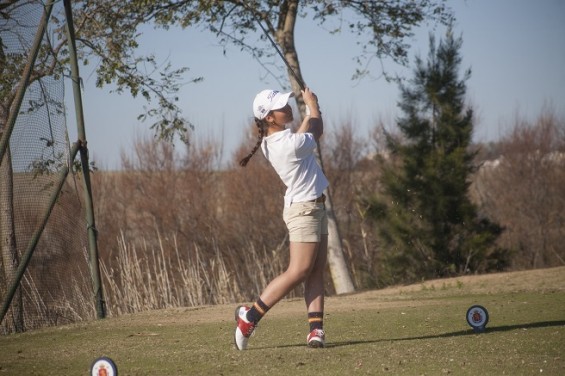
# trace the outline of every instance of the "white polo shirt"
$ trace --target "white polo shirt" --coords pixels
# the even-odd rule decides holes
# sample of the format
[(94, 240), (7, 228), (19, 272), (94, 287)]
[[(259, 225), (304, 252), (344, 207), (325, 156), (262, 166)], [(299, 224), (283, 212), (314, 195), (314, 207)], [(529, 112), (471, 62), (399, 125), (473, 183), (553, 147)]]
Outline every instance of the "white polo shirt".
[(264, 155), (271, 164), (287, 188), (284, 199), (285, 207), (289, 207), (294, 202), (300, 202), (311, 201), (322, 195), (323, 191), (328, 187), (329, 183), (316, 159), (315, 152), (317, 145), (316, 141), (311, 133), (293, 133), (289, 128), (264, 138), (261, 147)]

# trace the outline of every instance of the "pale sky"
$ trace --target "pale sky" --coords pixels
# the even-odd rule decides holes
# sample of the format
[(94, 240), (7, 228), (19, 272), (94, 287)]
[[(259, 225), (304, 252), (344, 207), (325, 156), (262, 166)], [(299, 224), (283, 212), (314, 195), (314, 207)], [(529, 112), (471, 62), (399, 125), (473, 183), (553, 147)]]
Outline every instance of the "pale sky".
[[(454, 34), (463, 36), (462, 69), (472, 68), (472, 77), (467, 83), (467, 99), (476, 112), (474, 141), (494, 141), (507, 132), (516, 116), (532, 121), (549, 105), (558, 116), (565, 117), (565, 0), (454, 0), (449, 4), (454, 8), (457, 21)], [(251, 56), (235, 47), (229, 47), (225, 56), (214, 34), (193, 30), (159, 31), (147, 29), (141, 41), (143, 50), (154, 52), (161, 62), (168, 58), (175, 66), (190, 67), (187, 77), (203, 76), (205, 81), (185, 86), (180, 95), (180, 103), (184, 116), (196, 126), (193, 135), (196, 139), (213, 139), (224, 144), (224, 159), (231, 160), (232, 153), (243, 141), (253, 117), (251, 106), (255, 94), (266, 88), (285, 89), (273, 79), (265, 76), (265, 71)], [(366, 137), (379, 119), (392, 124), (399, 113), (397, 107), (399, 98), (397, 85), (381, 79), (366, 79), (359, 82), (350, 81), (356, 67), (353, 59), (359, 50), (352, 35), (344, 34), (332, 36), (307, 20), (299, 19), (296, 26), (296, 45), (304, 79), (319, 97), (327, 132), (345, 121), (352, 121), (358, 128), (358, 136)], [(92, 68), (86, 67), (80, 72), (84, 82), (83, 98), (86, 132), (91, 158), (102, 169), (116, 169), (121, 166), (120, 151), (129, 151), (136, 135), (152, 135), (148, 123), (138, 123), (137, 117), (145, 104), (144, 99), (133, 99), (128, 95), (110, 94), (108, 89), (96, 89)], [(386, 62), (388, 73), (403, 73), (409, 78), (416, 54), (427, 58), (430, 28), (421, 28), (415, 36), (408, 70)], [(71, 141), (77, 139), (70, 87), (67, 91), (67, 102), (71, 97), (67, 119)], [(442, 38), (444, 29), (435, 30), (436, 39)], [(373, 73), (377, 76), (379, 66), (374, 64)]]

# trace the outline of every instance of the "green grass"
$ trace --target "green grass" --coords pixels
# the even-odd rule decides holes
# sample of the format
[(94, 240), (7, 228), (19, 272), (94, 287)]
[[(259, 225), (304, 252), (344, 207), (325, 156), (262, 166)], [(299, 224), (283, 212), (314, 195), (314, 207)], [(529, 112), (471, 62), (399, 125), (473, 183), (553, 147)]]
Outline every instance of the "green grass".
[[(307, 324), (302, 301), (296, 299), (283, 301), (268, 313), (250, 342), (249, 350), (240, 353), (232, 346), (234, 305), (156, 311), (0, 337), (0, 375), (86, 375), (93, 360), (101, 356), (109, 356), (116, 362), (120, 375), (279, 375), (296, 374), (327, 375), (378, 374), (401, 375), (534, 375), (565, 375), (565, 267), (546, 270), (433, 281), (418, 285), (327, 298), (325, 324), (328, 340), (326, 349), (309, 349), (305, 347)], [(488, 309), (490, 320), (485, 333), (475, 334), (466, 322), (465, 313), (472, 304), (481, 304)]]

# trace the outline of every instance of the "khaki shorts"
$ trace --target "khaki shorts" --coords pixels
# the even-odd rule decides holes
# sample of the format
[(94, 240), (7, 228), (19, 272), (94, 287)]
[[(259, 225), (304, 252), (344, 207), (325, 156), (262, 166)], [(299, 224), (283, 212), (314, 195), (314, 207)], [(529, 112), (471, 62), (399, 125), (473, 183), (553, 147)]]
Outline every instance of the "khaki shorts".
[(298, 202), (293, 204), (289, 207), (285, 207), (283, 213), (283, 218), (287, 226), (289, 233), (289, 240), (292, 242), (321, 242), (321, 235), (328, 235), (328, 224), (327, 215), (324, 203), (308, 202)]

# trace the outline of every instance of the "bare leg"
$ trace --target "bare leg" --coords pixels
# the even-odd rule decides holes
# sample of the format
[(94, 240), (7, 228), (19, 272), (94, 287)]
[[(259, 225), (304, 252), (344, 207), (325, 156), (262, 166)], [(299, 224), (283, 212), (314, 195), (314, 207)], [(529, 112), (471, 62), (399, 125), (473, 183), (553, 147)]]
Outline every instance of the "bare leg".
[[(318, 262), (318, 255), (319, 243), (290, 242), (290, 260), (287, 270), (272, 280), (262, 293), (260, 298), (267, 306), (272, 307), (300, 283), (308, 278)], [(322, 295), (323, 293), (323, 281), (322, 283)], [(327, 247), (327, 236), (326, 238), (326, 249)]]
[(305, 281), (305, 288), (304, 295), (306, 306), (308, 312), (324, 312), (324, 276), (327, 259), (328, 235), (322, 235), (321, 242), (319, 243), (319, 247), (314, 265), (310, 273)]

